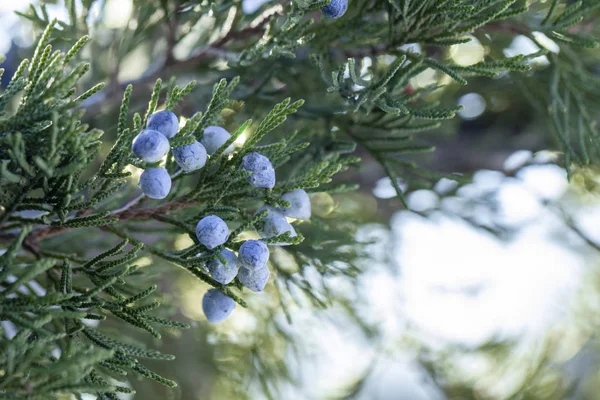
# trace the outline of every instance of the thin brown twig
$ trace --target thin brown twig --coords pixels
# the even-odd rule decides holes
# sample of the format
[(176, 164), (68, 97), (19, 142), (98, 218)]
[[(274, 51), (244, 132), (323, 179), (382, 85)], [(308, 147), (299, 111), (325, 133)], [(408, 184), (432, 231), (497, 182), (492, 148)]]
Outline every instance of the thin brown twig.
[[(113, 211), (107, 218), (116, 218), (121, 221), (126, 220), (135, 220), (151, 218), (156, 215), (159, 216), (166, 215), (167, 213), (189, 207), (197, 203), (197, 200), (178, 201), (174, 201), (166, 203), (157, 207), (149, 208), (130, 208), (139, 202), (142, 198), (136, 198), (121, 209)], [(30, 246), (35, 248), (40, 241), (46, 238), (57, 235), (73, 228), (69, 227), (60, 226), (58, 227), (45, 227), (33, 230), (27, 237)]]

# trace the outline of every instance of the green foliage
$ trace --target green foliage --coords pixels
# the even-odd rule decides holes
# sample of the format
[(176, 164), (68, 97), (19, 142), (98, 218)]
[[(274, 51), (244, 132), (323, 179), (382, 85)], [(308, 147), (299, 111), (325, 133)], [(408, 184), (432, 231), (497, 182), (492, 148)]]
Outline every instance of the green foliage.
[[(106, 379), (116, 372), (120, 375), (126, 375), (128, 370), (134, 371), (170, 386), (174, 383), (150, 371), (139, 362), (138, 358), (173, 360), (171, 356), (115, 340), (96, 329), (86, 327), (86, 320), (103, 320), (110, 314), (150, 333), (157, 337), (161, 336), (152, 324), (158, 322), (148, 313), (159, 305), (144, 300), (156, 289), (155, 284), (139, 292), (133, 284), (137, 267), (132, 263), (142, 246), (138, 244), (123, 254), (127, 240), (80, 265), (73, 266), (66, 256), (50, 253), (38, 261), (18, 260), (17, 250), (31, 230), (29, 226), (23, 229), (8, 251), (0, 257), (2, 285), (0, 313), (3, 321), (11, 323), (18, 332), (13, 338), (2, 340), (1, 359), (8, 379), (3, 382), (2, 393), (10, 397), (47, 398), (54, 394), (67, 393), (97, 392), (100, 398), (114, 398), (117, 392), (132, 392), (128, 387), (108, 384)], [(35, 287), (45, 287), (41, 294)]]
[[(43, 204), (45, 209), (61, 216), (62, 223), (68, 211), (77, 208), (77, 204), (82, 202), (82, 197), (77, 195), (83, 188), (80, 178), (86, 166), (99, 154), (101, 132), (79, 122), (82, 112), (77, 109), (81, 102), (103, 87), (98, 85), (79, 96), (74, 95), (74, 85), (90, 66), (86, 63), (79, 63), (73, 66), (68, 62), (81, 47), (84, 41), (80, 41), (66, 54), (56, 51), (50, 55), (52, 46), (47, 43), (55, 22), (51, 22), (41, 38), (31, 61), (24, 60), (0, 98), (0, 157), (2, 161), (0, 184), (3, 204), (7, 205), (7, 210), (0, 219), (3, 222), (9, 219), (10, 212), (26, 208), (30, 204)], [(27, 194), (40, 189), (44, 195), (33, 198)]]
[[(15, 238), (1, 258), (2, 305), (0, 311), (3, 320), (13, 325), (18, 335), (2, 341), (2, 365), (11, 365), (5, 371), (11, 378), (2, 385), (2, 393), (8, 396), (51, 397), (55, 394), (95, 392), (102, 399), (113, 399), (120, 392), (132, 392), (128, 387), (110, 383), (123, 380), (128, 373), (134, 373), (171, 387), (177, 384), (145, 367), (138, 359), (173, 360), (171, 356), (117, 339), (88, 324), (84, 320), (119, 320), (161, 339), (159, 327), (184, 328), (189, 326), (151, 314), (161, 303), (149, 299), (158, 286), (140, 287), (144, 273), (135, 263), (141, 250), (184, 268), (194, 276), (221, 290), (245, 307), (238, 282), (223, 286), (208, 275), (205, 264), (219, 255), (197, 243), (180, 251), (166, 251), (145, 244), (127, 232), (127, 220), (153, 219), (187, 233), (196, 241), (192, 226), (203, 214), (214, 213), (237, 225), (225, 246), (235, 249), (241, 244), (242, 234), (261, 222), (266, 213), (251, 215), (258, 201), (279, 205), (278, 194), (297, 188), (313, 188), (331, 180), (331, 176), (347, 168), (357, 158), (343, 158), (338, 155), (315, 164), (295, 178), (281, 179), (274, 190), (261, 190), (250, 187), (240, 166), (242, 157), (249, 152), (259, 151), (270, 157), (278, 168), (283, 168), (297, 152), (305, 150), (310, 143), (294, 141), (295, 135), (268, 145), (260, 145), (261, 140), (280, 125), (304, 103), (300, 100), (292, 103), (289, 98), (275, 106), (255, 129), (248, 120), (236, 130), (229, 141), (213, 154), (207, 166), (196, 176), (180, 174), (170, 155), (166, 165), (179, 186), (159, 208), (111, 208), (131, 173), (126, 168), (130, 165), (145, 167), (133, 157), (129, 144), (146, 119), (158, 106), (163, 88), (160, 80), (156, 81), (144, 119), (137, 113), (130, 117), (130, 107), (133, 91), (132, 84), (125, 89), (117, 121), (115, 142), (98, 167), (89, 171), (100, 151), (100, 131), (91, 130), (79, 121), (84, 113), (76, 108), (102, 86), (97, 86), (74, 99), (72, 87), (88, 68), (83, 62), (71, 68), (66, 64), (84, 44), (86, 39), (78, 41), (65, 56), (60, 51), (51, 56), (48, 41), (55, 23), (53, 21), (44, 32), (31, 62), (24, 62), (2, 96), (3, 106), (11, 107), (11, 97), (23, 91), (23, 97), (11, 110), (3, 113), (3, 163), (1, 184), (3, 189), (2, 231)], [(45, 237), (76, 229), (91, 234), (89, 228), (102, 229), (125, 240), (87, 260), (40, 244)], [(229, 82), (223, 79), (216, 85), (206, 111), (192, 116), (173, 143), (176, 148), (200, 138), (206, 125), (219, 123), (224, 108), (236, 103), (229, 98), (239, 81), (237, 77)], [(173, 84), (166, 93), (165, 108), (174, 109), (195, 86), (193, 81), (182, 88)], [(224, 154), (224, 149), (247, 130), (252, 135), (232, 157)], [(267, 240), (271, 245), (281, 242), (300, 243), (303, 235), (291, 238), (287, 234)], [(28, 217), (14, 213), (21, 210), (41, 210), (40, 217)], [(193, 204), (203, 211), (189, 213)], [(34, 290), (36, 286), (44, 288), (43, 294)], [(33, 111), (29, 119), (22, 116)], [(23, 250), (34, 255), (32, 260)]]

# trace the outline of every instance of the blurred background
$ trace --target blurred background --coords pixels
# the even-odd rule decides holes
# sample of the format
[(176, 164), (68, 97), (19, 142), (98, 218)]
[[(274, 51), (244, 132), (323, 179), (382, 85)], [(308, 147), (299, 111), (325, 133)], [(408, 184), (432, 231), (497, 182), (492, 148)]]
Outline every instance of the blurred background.
[[(286, 280), (272, 279), (264, 294), (246, 294), (250, 309), (238, 309), (221, 325), (209, 325), (199, 306), (207, 286), (168, 265), (149, 258), (143, 260), (160, 278), (161, 292), (175, 317), (192, 323), (194, 327), (152, 342), (138, 332), (127, 332), (178, 358), (172, 362), (148, 363), (151, 368), (180, 384), (173, 392), (150, 382), (131, 379), (139, 399), (350, 399), (399, 400), (480, 399), (600, 399), (600, 350), (596, 330), (600, 322), (600, 175), (592, 169), (575, 170), (568, 181), (560, 154), (546, 150), (554, 147), (517, 86), (503, 79), (473, 79), (467, 87), (450, 86), (436, 95), (443, 103), (464, 105), (460, 116), (426, 137), (438, 150), (423, 160), (424, 165), (436, 171), (460, 173), (466, 183), (440, 178), (433, 188), (422, 188), (401, 181), (411, 211), (402, 208), (390, 181), (377, 162), (358, 150), (363, 162), (360, 169), (348, 172), (339, 180), (362, 183), (359, 191), (337, 195), (315, 194), (312, 199), (314, 214), (325, 220), (352, 225), (352, 241), (329, 256), (348, 274), (321, 277), (318, 264), (301, 267), (283, 251), (272, 254)], [(93, 43), (83, 55), (92, 62), (89, 83), (107, 77), (115, 87), (147, 75), (164, 43), (129, 43), (127, 48), (118, 34), (132, 27), (133, 3), (129, 0), (96, 1), (86, 18), (94, 20)], [(27, 10), (27, 1), (0, 0), (0, 52), (7, 55), (2, 85), (6, 84), (22, 58), (30, 55), (35, 38), (33, 26), (13, 12)], [(114, 135), (116, 110), (110, 99), (93, 97), (88, 107), (87, 122), (105, 131), (108, 148)], [(476, 38), (469, 44), (452, 46), (449, 56), (460, 66), (478, 62), (490, 51), (484, 40)], [(506, 55), (529, 54), (539, 50), (529, 39), (519, 36), (499, 45)], [(445, 78), (426, 71), (410, 82), (415, 89)], [(69, 18), (62, 2), (47, 2), (50, 17)], [(203, 109), (212, 83), (188, 106), (191, 111)], [(213, 81), (211, 77), (186, 70), (177, 79)], [(265, 2), (244, 0), (245, 13), (252, 13)], [(189, 246), (189, 238), (182, 234), (172, 240), (176, 249)], [(547, 61), (543, 56), (532, 61), (542, 71)], [(385, 56), (363, 62), (390, 64)], [(185, 55), (193, 51), (184, 44), (175, 53)], [(309, 222), (301, 227), (308, 237), (312, 228)], [(247, 112), (260, 112), (259, 106), (247, 105)], [(231, 116), (231, 127), (245, 119)], [(135, 191), (135, 173), (130, 190)], [(118, 61), (120, 69), (110, 69)]]

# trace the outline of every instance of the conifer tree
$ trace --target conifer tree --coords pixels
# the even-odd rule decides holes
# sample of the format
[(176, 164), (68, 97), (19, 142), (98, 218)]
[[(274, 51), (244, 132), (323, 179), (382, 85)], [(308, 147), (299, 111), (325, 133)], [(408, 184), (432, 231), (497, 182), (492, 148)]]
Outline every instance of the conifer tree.
[[(158, 276), (139, 260), (145, 256), (160, 264), (160, 274), (179, 267), (244, 308), (250, 287), (242, 274), (225, 284), (210, 271), (210, 264), (227, 263), (225, 249), (235, 252), (270, 229), (273, 233), (260, 239), (279, 255), (269, 260), (271, 289), (260, 295), (298, 290), (319, 307), (330, 303), (328, 289), (312, 287), (304, 275), (313, 267), (324, 277), (339, 275), (350, 280), (361, 272), (353, 262), (362, 249), (354, 240), (355, 222), (328, 218), (332, 195), (355, 191), (360, 185), (351, 172), (362, 165), (357, 153), (376, 161), (388, 175), (400, 201), (404, 202), (402, 181), (411, 189), (435, 184), (443, 176), (464, 181), (469, 178), (423, 167), (421, 153), (435, 153), (425, 134), (455, 127), (457, 88), (474, 84), (484, 88), (502, 87), (520, 91), (549, 135), (543, 142), (562, 152), (566, 171), (598, 166), (600, 145), (594, 113), (600, 81), (596, 74), (600, 1), (448, 0), (349, 0), (345, 12), (337, 0), (270, 1), (249, 12), (240, 1), (133, 0), (130, 18), (120, 27), (107, 27), (95, 15), (112, 3), (98, 0), (64, 0), (65, 20), (50, 19), (47, 1), (35, 2), (20, 16), (38, 30), (37, 46), (20, 64), (0, 93), (0, 316), (0, 398), (53, 399), (92, 394), (101, 399), (116, 399), (132, 390), (126, 382), (137, 375), (173, 388), (178, 384), (148, 367), (147, 359), (175, 363), (174, 357), (104, 330), (105, 321), (131, 326), (157, 339), (167, 333), (191, 326), (159, 303)], [(168, 138), (169, 151), (161, 160), (144, 160), (132, 151), (132, 142), (158, 110), (169, 110), (179, 116), (177, 134)], [(309, 192), (313, 210), (309, 223), (299, 219), (279, 230), (268, 216), (294, 206), (289, 193), (299, 190)], [(171, 186), (163, 199), (136, 188), (139, 172), (165, 168)], [(228, 236), (214, 246), (197, 235), (196, 223), (209, 215), (227, 222)], [(486, 49), (484, 59), (470, 65), (456, 64), (448, 55), (457, 46), (476, 41)], [(176, 156), (198, 141), (209, 151), (202, 168), (186, 170)], [(256, 153), (266, 157), (274, 168), (276, 183), (263, 185), (247, 161)], [(529, 38), (540, 50), (528, 55), (504, 56), (503, 47), (517, 36)], [(225, 127), (231, 136), (209, 150), (207, 127)], [(143, 72), (130, 81), (122, 77), (135, 59), (150, 59)], [(414, 88), (414, 79), (433, 70), (432, 84)], [(188, 235), (188, 246), (175, 248), (174, 237)], [(288, 315), (289, 297), (281, 296), (280, 309)], [(289, 271), (290, 260), (301, 267), (294, 274)], [(534, 63), (541, 56), (548, 62)]]

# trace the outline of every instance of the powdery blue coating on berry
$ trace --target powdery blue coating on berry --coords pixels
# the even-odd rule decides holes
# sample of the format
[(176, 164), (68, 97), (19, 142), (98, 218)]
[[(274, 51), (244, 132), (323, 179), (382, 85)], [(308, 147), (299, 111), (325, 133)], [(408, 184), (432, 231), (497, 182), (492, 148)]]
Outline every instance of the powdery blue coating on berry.
[(273, 188), (275, 184), (275, 171), (271, 163), (268, 158), (256, 152), (252, 152), (242, 158), (242, 168), (253, 173), (247, 178), (251, 185), (258, 188)]
[(267, 283), (269, 278), (270, 272), (266, 265), (260, 268), (255, 270), (250, 270), (246, 268), (240, 268), (238, 275), (238, 278), (243, 285), (250, 290), (255, 292), (259, 292), (263, 290)]
[[(204, 131), (203, 137), (201, 140), (201, 144), (205, 147), (208, 154), (210, 155), (214, 154), (217, 150), (219, 148), (232, 137), (229, 132), (223, 128), (218, 126), (208, 126)], [(234, 147), (232, 143), (231, 145), (227, 147), (223, 154), (229, 154), (234, 151)]]
[(289, 202), (291, 207), (283, 207), (280, 209), (283, 214), (289, 217), (305, 220), (310, 219), (311, 215), (311, 205), (310, 198), (306, 191), (302, 189), (299, 189), (286, 193), (281, 196), (281, 199)]
[(214, 323), (218, 323), (223, 321), (232, 313), (235, 308), (235, 303), (232, 299), (216, 289), (209, 289), (203, 297), (202, 304), (203, 311), (209, 322)]
[(333, 19), (338, 18), (344, 15), (347, 10), (348, 6), (348, 0), (332, 0), (330, 3), (320, 8), (325, 17)]
[[(287, 220), (284, 215), (277, 210), (272, 207), (267, 206), (263, 206), (257, 211), (260, 212), (265, 209), (269, 210), (269, 211), (264, 220), (263, 230), (259, 231), (260, 236), (264, 238), (268, 238), (281, 235), (289, 231), (291, 237), (296, 237), (297, 234), (294, 228)], [(279, 245), (288, 245), (291, 243), (276, 243)]]
[(177, 116), (172, 112), (168, 110), (162, 110), (152, 114), (148, 117), (147, 126), (148, 129), (152, 129), (157, 131), (164, 135), (167, 138), (172, 138), (177, 133), (179, 128), (179, 124)]
[(165, 168), (159, 167), (157, 168), (148, 168), (140, 175), (139, 186), (144, 194), (148, 197), (154, 199), (163, 199), (169, 194), (171, 187), (171, 178), (168, 172)]
[(220, 251), (220, 253), (225, 259), (227, 263), (222, 263), (219, 258), (212, 260), (207, 263), (207, 267), (212, 277), (218, 282), (223, 284), (227, 284), (231, 282), (235, 277), (238, 273), (238, 266), (236, 254), (229, 250), (225, 249)]
[(225, 222), (217, 216), (214, 215), (210, 215), (205, 217), (199, 221), (196, 227), (196, 235), (201, 244), (210, 249), (212, 249), (226, 242), (229, 235), (229, 230)]
[(132, 140), (132, 150), (135, 155), (143, 160), (143, 161), (152, 163), (158, 161), (168, 153), (170, 146), (168, 140), (160, 132), (153, 130), (147, 129), (142, 131)]
[(189, 172), (197, 170), (201, 168), (205, 165), (207, 158), (207, 152), (203, 145), (196, 141), (190, 145), (174, 148), (172, 150), (173, 155), (176, 162), (184, 172)]
[(259, 240), (246, 240), (240, 247), (238, 251), (238, 262), (240, 266), (251, 270), (255, 270), (265, 266), (269, 258), (269, 251), (267, 245), (263, 242)]

